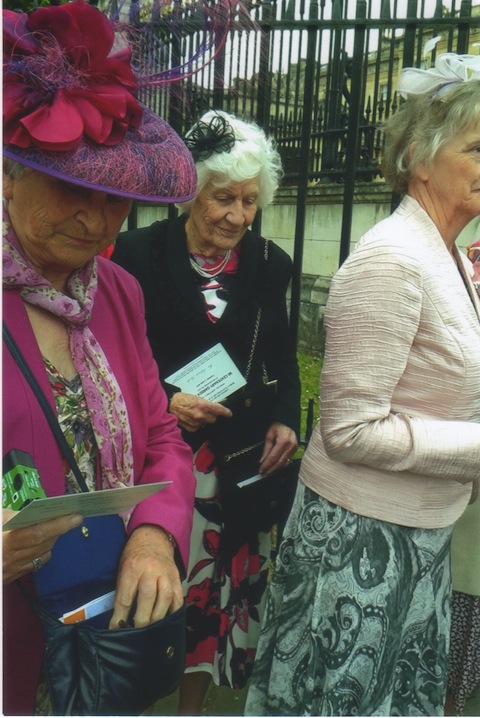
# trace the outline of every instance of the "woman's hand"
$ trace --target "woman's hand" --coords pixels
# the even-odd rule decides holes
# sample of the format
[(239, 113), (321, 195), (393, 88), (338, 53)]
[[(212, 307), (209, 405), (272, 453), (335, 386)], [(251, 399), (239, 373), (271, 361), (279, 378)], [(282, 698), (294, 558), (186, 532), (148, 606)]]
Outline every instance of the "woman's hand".
[(179, 572), (174, 560), (174, 546), (163, 529), (154, 525), (143, 525), (134, 530), (127, 542), (120, 561), (113, 615), (109, 627), (115, 629), (127, 623), (132, 607), (136, 601), (135, 613), (133, 617), (135, 628), (143, 627), (161, 619), (169, 612), (173, 612), (183, 605), (183, 594)]
[(289, 427), (278, 422), (274, 422), (269, 428), (266, 435), (264, 451), (260, 461), (259, 473), (269, 473), (284, 467), (289, 461), (295, 452), (298, 446), (298, 442), (295, 432)]
[[(59, 536), (82, 524), (83, 518), (76, 513), (42, 522), (28, 527), (9, 530), (3, 532), (3, 584), (8, 584), (21, 577), (35, 570), (34, 559), (40, 559), (40, 566), (50, 560), (52, 547)], [(2, 519), (3, 524), (15, 515), (15, 511), (4, 509)]]
[(189, 432), (194, 432), (206, 425), (215, 423), (218, 417), (221, 416), (228, 418), (232, 417), (232, 412), (220, 403), (212, 402), (197, 396), (182, 392), (177, 392), (172, 397), (170, 402), (169, 411), (177, 417), (179, 426)]

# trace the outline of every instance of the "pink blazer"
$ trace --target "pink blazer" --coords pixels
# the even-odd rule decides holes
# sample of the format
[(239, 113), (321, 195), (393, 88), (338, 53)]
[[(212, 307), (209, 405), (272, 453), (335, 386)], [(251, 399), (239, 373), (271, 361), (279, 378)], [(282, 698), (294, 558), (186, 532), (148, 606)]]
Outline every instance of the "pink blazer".
[[(134, 466), (134, 483), (150, 483), (168, 479), (173, 483), (159, 494), (140, 503), (134, 511), (127, 531), (146, 523), (160, 525), (175, 536), (184, 567), (187, 567), (195, 487), (191, 451), (183, 440), (175, 418), (167, 412), (167, 400), (159, 381), (157, 367), (152, 356), (146, 333), (142, 292), (136, 280), (117, 265), (99, 258), (98, 287), (90, 328), (102, 347), (121, 387), (128, 409), (133, 442)], [(3, 454), (13, 448), (29, 452), (34, 458), (46, 495), (64, 494), (64, 475), (61, 454), (39, 404), (7, 349), (3, 349)], [(32, 715), (43, 650), (42, 630), (14, 583), (4, 590), (4, 713)], [(42, 358), (19, 292), (15, 290), (3, 291), (4, 319), (54, 409), (55, 405)]]

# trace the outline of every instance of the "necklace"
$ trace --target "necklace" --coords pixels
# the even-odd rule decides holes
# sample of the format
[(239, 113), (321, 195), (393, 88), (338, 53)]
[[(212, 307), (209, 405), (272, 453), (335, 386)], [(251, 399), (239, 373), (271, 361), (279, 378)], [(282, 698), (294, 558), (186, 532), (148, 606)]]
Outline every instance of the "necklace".
[(207, 270), (200, 266), (195, 258), (195, 255), (190, 254), (189, 258), (191, 266), (200, 276), (207, 278), (213, 278), (219, 275), (224, 269), (228, 263), (230, 259), (232, 251), (228, 250), (223, 258), (220, 263), (214, 266), (213, 265), (211, 270)]

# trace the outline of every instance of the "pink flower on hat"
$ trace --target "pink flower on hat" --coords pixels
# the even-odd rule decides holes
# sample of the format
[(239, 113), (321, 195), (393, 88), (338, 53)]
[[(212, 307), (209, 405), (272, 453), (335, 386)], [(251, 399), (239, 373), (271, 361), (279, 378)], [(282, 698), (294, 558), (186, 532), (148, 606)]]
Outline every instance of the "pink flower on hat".
[(131, 65), (131, 52), (127, 49), (110, 55), (114, 41), (114, 26), (102, 13), (82, 0), (77, 0), (68, 4), (37, 9), (29, 15), (3, 10), (4, 51), (5, 55), (3, 99), (4, 123), (4, 143), (22, 148), (36, 147), (43, 150), (64, 151), (75, 149), (85, 136), (98, 144), (113, 145), (121, 143), (129, 127), (139, 128), (143, 110), (132, 93), (136, 90), (137, 84)]

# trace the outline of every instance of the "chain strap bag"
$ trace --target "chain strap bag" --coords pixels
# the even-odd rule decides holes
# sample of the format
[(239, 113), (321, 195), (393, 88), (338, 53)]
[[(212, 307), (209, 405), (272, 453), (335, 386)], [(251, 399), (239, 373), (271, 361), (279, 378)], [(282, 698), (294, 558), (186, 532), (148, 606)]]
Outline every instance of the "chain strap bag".
[[(258, 468), (263, 451), (266, 433), (272, 422), (272, 414), (276, 397), (276, 382), (269, 382), (265, 366), (263, 364), (263, 384), (248, 387), (233, 398), (224, 402), (232, 411), (233, 416), (227, 420), (215, 422), (209, 443), (215, 453), (223, 522), (223, 541), (226, 558), (235, 554), (241, 545), (256, 538), (260, 532), (269, 531), (275, 524), (283, 527), (290, 510), (297, 485), (300, 460), (295, 460), (281, 469), (265, 475), (259, 475)], [(251, 372), (260, 330), (262, 311), (260, 306), (257, 313), (250, 352), (245, 375), (247, 383)], [(265, 260), (268, 260), (268, 242), (265, 242)]]
[[(57, 539), (49, 562), (32, 576), (36, 595), (32, 596), (21, 581), (16, 581), (27, 602), (43, 624), (45, 639), (44, 671), (55, 715), (133, 715), (142, 713), (157, 700), (173, 692), (178, 686), (184, 670), (186, 633), (185, 607), (144, 628), (107, 629), (112, 610), (88, 620), (68, 625), (56, 618), (115, 588), (119, 560), (127, 539), (122, 519), (116, 515), (86, 519), (83, 526), (72, 530)], [(7, 327), (3, 323), (3, 338), (38, 400), (60, 447), (82, 490), (89, 490), (49, 403)]]
[(255, 539), (260, 532), (269, 532), (274, 525), (278, 525), (280, 534), (288, 516), (294, 498), (297, 485), (300, 460), (296, 460), (281, 469), (259, 477), (258, 468), (264, 445), (264, 441), (236, 452), (223, 456), (218, 469), (221, 502), (224, 525), (225, 552), (227, 556), (235, 554), (242, 544)]

